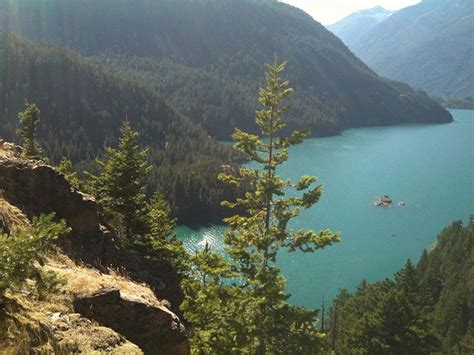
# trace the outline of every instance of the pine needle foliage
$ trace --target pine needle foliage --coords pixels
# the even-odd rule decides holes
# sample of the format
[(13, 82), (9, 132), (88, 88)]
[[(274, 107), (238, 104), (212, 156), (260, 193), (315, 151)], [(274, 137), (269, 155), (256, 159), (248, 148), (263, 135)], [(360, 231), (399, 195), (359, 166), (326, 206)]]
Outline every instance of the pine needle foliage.
[(89, 178), (92, 192), (96, 197), (106, 216), (113, 224), (121, 237), (121, 241), (127, 244), (133, 244), (134, 237), (145, 234), (148, 228), (147, 223), (147, 208), (145, 192), (147, 176), (150, 171), (151, 167), (147, 159), (148, 150), (139, 148), (139, 134), (131, 128), (130, 123), (126, 120), (122, 125), (117, 149), (107, 146), (104, 160), (97, 160), (98, 167), (100, 172), (97, 176), (90, 173), (85, 173)]
[(39, 296), (45, 296), (47, 292), (52, 290), (58, 282), (57, 277), (52, 273), (45, 272), (42, 268), (46, 261), (46, 253), (52, 249), (54, 239), (62, 235), (67, 234), (70, 230), (66, 225), (64, 221), (56, 222), (53, 221), (54, 215), (43, 215), (33, 219), (32, 227), (23, 229), (14, 229), (10, 235), (0, 233), (0, 307), (5, 295), (6, 291), (17, 292), (21, 290), (25, 285), (27, 280), (31, 280), (35, 281), (35, 287), (38, 292)]
[[(327, 230), (317, 233), (310, 230), (291, 230), (290, 221), (298, 216), (301, 210), (309, 208), (319, 201), (323, 189), (321, 185), (315, 185), (316, 177), (303, 175), (297, 183), (282, 179), (277, 173), (277, 169), (288, 160), (290, 147), (300, 143), (310, 133), (306, 131), (293, 131), (289, 137), (282, 138), (278, 136), (286, 124), (283, 116), (289, 108), (285, 101), (293, 92), (287, 80), (283, 80), (281, 76), (287, 63), (278, 63), (276, 57), (272, 65), (266, 65), (265, 80), (266, 86), (260, 89), (258, 100), (262, 108), (256, 112), (256, 122), (261, 132), (261, 137), (238, 130), (234, 133), (235, 148), (260, 166), (255, 168), (240, 168), (240, 177), (224, 174), (220, 174), (220, 179), (238, 187), (243, 179), (250, 181), (253, 190), (234, 202), (224, 202), (227, 207), (243, 209), (246, 213), (235, 215), (224, 220), (231, 228), (226, 234), (225, 242), (227, 246), (226, 251), (237, 267), (239, 276), (251, 295), (257, 307), (253, 320), (255, 327), (255, 335), (258, 340), (257, 354), (276, 353), (281, 349), (288, 351), (302, 351), (316, 347), (319, 334), (314, 323), (317, 312), (291, 306), (287, 302), (289, 296), (285, 291), (285, 280), (276, 264), (278, 254), (285, 251), (313, 252), (339, 241), (339, 235)], [(300, 195), (286, 196), (289, 189), (296, 190)]]
[(82, 184), (81, 180), (80, 180), (77, 172), (73, 170), (73, 165), (71, 161), (67, 158), (63, 157), (58, 166), (56, 166), (56, 170), (64, 175), (71, 185), (73, 187), (77, 189), (80, 189)]
[(20, 125), (20, 129), (18, 130), (18, 134), (20, 135), (24, 149), (24, 155), (28, 158), (33, 158), (37, 157), (41, 154), (41, 150), (37, 141), (37, 126), (40, 121), (40, 110), (34, 102), (30, 104), (26, 104), (26, 107), (24, 111), (19, 113), (18, 117)]
[[(317, 328), (317, 311), (294, 306), (288, 303), (289, 296), (285, 290), (285, 280), (276, 264), (278, 255), (283, 252), (313, 252), (339, 241), (339, 235), (328, 230), (317, 232), (306, 230), (293, 230), (290, 223), (303, 209), (307, 209), (318, 202), (323, 190), (321, 185), (317, 185), (315, 176), (303, 176), (296, 184), (277, 175), (278, 168), (288, 160), (290, 147), (302, 142), (308, 131), (295, 131), (287, 137), (279, 137), (285, 126), (284, 114), (289, 108), (285, 101), (293, 92), (288, 81), (281, 78), (287, 62), (279, 63), (275, 59), (273, 63), (266, 66), (265, 79), (266, 85), (259, 90), (259, 101), (262, 108), (256, 112), (256, 122), (261, 132), (261, 137), (237, 129), (234, 134), (235, 148), (249, 158), (256, 167), (241, 167), (238, 175), (221, 173), (219, 179), (235, 187), (248, 183), (252, 187), (245, 195), (234, 202), (226, 201), (222, 204), (240, 212), (224, 220), (230, 226), (225, 238), (228, 261), (210, 252), (208, 247), (193, 258), (196, 274), (204, 278), (185, 282), (184, 287), (187, 296), (183, 305), (185, 313), (193, 326), (193, 345), (196, 353), (234, 353), (263, 354), (318, 353), (325, 344), (321, 339), (324, 335)], [(192, 307), (200, 307), (196, 300), (208, 301), (209, 308), (201, 315)]]
[(148, 232), (135, 240), (134, 246), (142, 255), (160, 260), (165, 260), (174, 266), (175, 270), (181, 275), (185, 274), (189, 267), (189, 256), (185, 250), (182, 241), (178, 239), (174, 232), (176, 225), (176, 218), (173, 218), (171, 208), (164, 196), (160, 191), (156, 191), (147, 205), (147, 212)]
[(474, 289), (474, 225), (472, 217), (467, 227), (460, 221), (455, 221), (439, 234), (436, 245), (429, 252), (425, 249), (416, 267), (409, 259), (401, 270), (391, 278), (371, 284), (363, 281), (352, 294), (343, 289), (334, 300), (329, 313), (329, 334), (331, 349), (338, 354), (474, 354), (474, 305), (473, 301)]

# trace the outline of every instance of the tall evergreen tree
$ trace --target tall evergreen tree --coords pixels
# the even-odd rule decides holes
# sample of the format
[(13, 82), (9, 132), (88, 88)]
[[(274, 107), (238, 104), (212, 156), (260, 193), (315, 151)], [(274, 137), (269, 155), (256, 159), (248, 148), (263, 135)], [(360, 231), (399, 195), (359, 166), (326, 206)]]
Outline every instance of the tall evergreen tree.
[(110, 218), (122, 237), (124, 242), (134, 244), (134, 238), (144, 234), (148, 231), (147, 218), (147, 207), (145, 195), (146, 179), (151, 167), (147, 160), (147, 149), (141, 149), (138, 142), (139, 134), (132, 129), (128, 121), (124, 121), (121, 130), (121, 137), (119, 138), (118, 149), (106, 147), (106, 156), (104, 160), (97, 160), (100, 172), (97, 176), (87, 173), (90, 179), (91, 188), (99, 203), (103, 208), (106, 215)]
[(190, 277), (185, 278), (182, 283), (182, 287), (185, 294), (185, 298), (181, 306), (183, 312), (190, 325), (191, 346), (194, 354), (232, 354), (236, 353), (249, 354), (254, 349), (251, 336), (252, 328), (246, 326), (251, 324), (247, 319), (251, 314), (251, 310), (253, 305), (245, 295), (241, 288), (226, 285), (232, 277), (237, 278), (238, 274), (233, 272), (233, 268), (223, 256), (211, 251), (210, 245), (206, 243), (204, 249), (195, 253), (190, 259), (192, 265)]
[[(225, 237), (226, 251), (230, 260), (226, 261), (213, 255), (208, 248), (193, 257), (195, 278), (184, 282), (186, 297), (183, 307), (186, 316), (194, 326), (193, 335), (193, 345), (197, 352), (268, 354), (317, 353), (323, 345), (322, 334), (316, 324), (317, 311), (293, 306), (287, 303), (289, 296), (285, 291), (285, 280), (276, 264), (278, 254), (283, 251), (295, 251), (312, 252), (339, 240), (339, 236), (328, 230), (317, 233), (305, 230), (293, 231), (288, 223), (299, 214), (301, 208), (307, 209), (319, 200), (322, 192), (322, 185), (312, 186), (316, 181), (315, 177), (303, 176), (295, 185), (277, 175), (277, 168), (288, 159), (288, 148), (301, 142), (307, 132), (296, 131), (286, 138), (278, 137), (285, 125), (283, 115), (289, 107), (283, 102), (293, 91), (280, 76), (287, 63), (278, 64), (275, 58), (274, 64), (266, 66), (266, 86), (259, 91), (259, 101), (263, 108), (256, 112), (256, 122), (264, 138), (238, 130), (234, 134), (235, 148), (260, 166), (255, 168), (241, 167), (238, 176), (222, 173), (218, 178), (236, 187), (245, 184), (252, 187), (245, 195), (234, 202), (225, 201), (224, 205), (236, 209), (240, 213), (224, 220), (230, 228)], [(199, 307), (196, 302), (209, 300), (210, 307), (204, 312), (196, 311)], [(285, 195), (290, 188), (296, 192), (290, 196)]]
[[(254, 189), (235, 202), (225, 202), (226, 206), (246, 211), (225, 219), (230, 228), (226, 235), (227, 253), (236, 265), (239, 275), (252, 300), (257, 306), (251, 319), (257, 344), (256, 353), (261, 354), (281, 352), (290, 353), (313, 351), (319, 342), (319, 332), (315, 325), (317, 312), (289, 305), (287, 301), (289, 297), (285, 291), (285, 280), (275, 262), (280, 252), (287, 250), (291, 252), (295, 251), (312, 252), (338, 241), (340, 236), (328, 230), (317, 233), (310, 230), (292, 231), (290, 221), (299, 215), (301, 209), (308, 209), (319, 200), (323, 189), (321, 185), (313, 185), (316, 181), (316, 177), (304, 176), (295, 184), (281, 178), (277, 173), (278, 167), (288, 160), (288, 148), (299, 143), (309, 133), (305, 131), (295, 131), (287, 138), (278, 137), (285, 126), (284, 113), (290, 108), (284, 101), (293, 91), (288, 82), (280, 78), (287, 62), (279, 63), (275, 59), (272, 65), (266, 65), (265, 80), (267, 85), (260, 89), (258, 100), (262, 108), (256, 112), (256, 122), (261, 132), (262, 137), (237, 130), (234, 134), (235, 148), (246, 155), (261, 167), (253, 168), (241, 167), (239, 177), (221, 173), (220, 179), (238, 187), (242, 181), (249, 182)], [(302, 195), (293, 194), (288, 197), (287, 193), (291, 188)]]
[(37, 126), (40, 121), (40, 110), (34, 102), (30, 104), (26, 104), (26, 108), (23, 112), (19, 113), (18, 117), (20, 125), (20, 129), (18, 131), (21, 137), (23, 146), (25, 150), (24, 153), (26, 157), (37, 157), (41, 154), (41, 150), (37, 141)]

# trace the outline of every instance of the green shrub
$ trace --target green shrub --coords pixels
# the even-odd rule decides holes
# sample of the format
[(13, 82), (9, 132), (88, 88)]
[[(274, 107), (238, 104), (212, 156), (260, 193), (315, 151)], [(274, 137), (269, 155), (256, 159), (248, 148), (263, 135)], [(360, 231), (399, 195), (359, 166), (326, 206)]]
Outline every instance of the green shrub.
[(53, 240), (59, 236), (68, 233), (70, 230), (63, 220), (57, 223), (53, 222), (54, 213), (46, 216), (34, 217), (32, 227), (23, 229), (16, 229), (9, 235), (0, 232), (0, 302), (1, 304), (7, 290), (14, 292), (19, 291), (25, 284), (28, 279), (34, 281), (35, 287), (40, 296), (51, 290), (54, 286), (58, 284), (58, 279), (54, 273), (43, 271), (41, 267), (45, 264), (47, 251), (51, 250)]

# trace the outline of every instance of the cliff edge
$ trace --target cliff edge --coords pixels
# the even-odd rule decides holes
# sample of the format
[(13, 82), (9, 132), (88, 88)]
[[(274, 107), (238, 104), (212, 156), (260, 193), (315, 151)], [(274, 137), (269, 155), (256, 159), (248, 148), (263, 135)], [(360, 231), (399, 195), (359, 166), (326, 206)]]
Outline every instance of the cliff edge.
[(33, 216), (54, 213), (58, 219), (64, 219), (71, 230), (69, 234), (59, 239), (54, 253), (48, 256), (48, 261), (44, 268), (49, 271), (54, 271), (63, 282), (58, 292), (53, 293), (45, 300), (35, 299), (26, 291), (10, 296), (7, 304), (0, 312), (0, 350), (15, 353), (50, 352), (59, 353), (82, 352), (173, 354), (190, 354), (190, 349), (185, 327), (177, 314), (182, 297), (177, 274), (169, 263), (152, 263), (119, 246), (112, 231), (101, 218), (98, 206), (93, 197), (76, 190), (63, 175), (44, 162), (22, 159), (22, 148), (0, 140), (0, 229), (9, 234), (12, 229), (28, 226)]

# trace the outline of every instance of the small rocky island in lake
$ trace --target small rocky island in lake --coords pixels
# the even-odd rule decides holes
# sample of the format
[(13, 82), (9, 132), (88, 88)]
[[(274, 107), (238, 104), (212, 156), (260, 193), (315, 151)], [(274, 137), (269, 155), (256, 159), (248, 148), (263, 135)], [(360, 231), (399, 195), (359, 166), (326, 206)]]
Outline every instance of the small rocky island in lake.
[(389, 207), (391, 206), (393, 201), (392, 200), (389, 196), (385, 195), (384, 196), (375, 201), (374, 204), (379, 207)]

